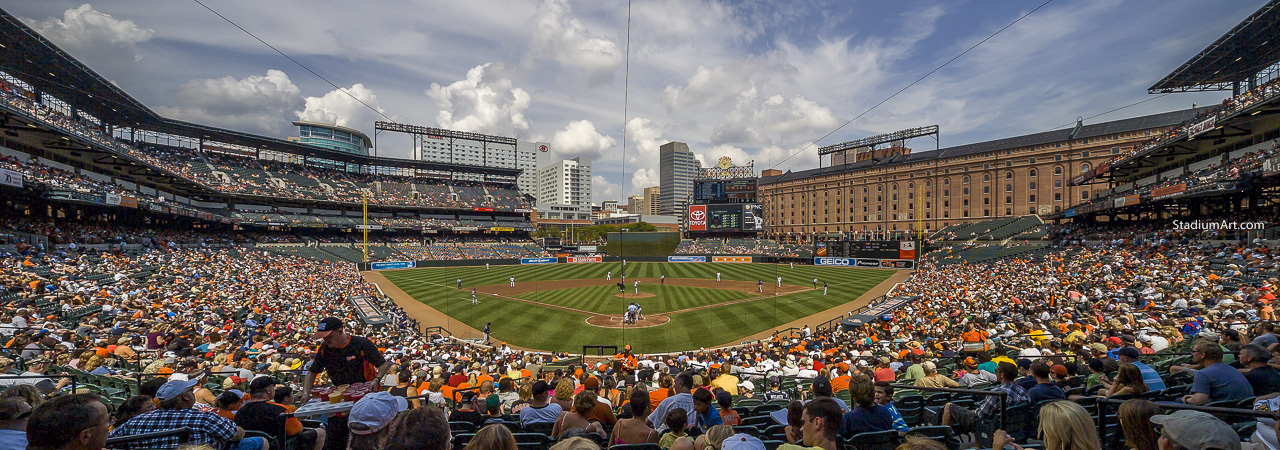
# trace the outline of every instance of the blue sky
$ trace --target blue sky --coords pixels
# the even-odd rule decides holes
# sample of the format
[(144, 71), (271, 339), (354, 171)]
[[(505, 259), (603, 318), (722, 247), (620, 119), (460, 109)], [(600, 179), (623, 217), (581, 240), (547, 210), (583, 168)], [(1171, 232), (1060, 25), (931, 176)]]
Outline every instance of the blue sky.
[[(657, 146), (672, 140), (685, 142), (706, 163), (727, 155), (739, 162), (755, 160), (757, 169), (805, 170), (819, 165), (816, 147), (909, 127), (938, 124), (944, 147), (1043, 131), (1151, 97), (1145, 89), (1263, 5), (1264, 1), (1055, 1), (925, 80), (813, 146), (819, 138), (1037, 6), (1041, 1), (728, 1), (636, 0), (631, 5), (631, 45), (627, 121), (623, 121), (627, 4), (621, 1), (460, 1), (204, 0), (208, 5), (398, 122), (512, 136), (551, 144), (553, 159), (584, 157), (594, 160), (593, 200), (622, 199), (658, 182)], [(297, 133), (289, 123), (300, 118), (338, 123), (369, 132), (379, 116), (190, 0), (97, 2), (43, 0), (4, 7), (146, 105), (170, 117), (279, 137)], [(1215, 103), (1227, 92), (1171, 95), (1089, 121), (1096, 122)], [(409, 139), (379, 133), (379, 155), (408, 157)], [(917, 150), (932, 149), (933, 141), (919, 140)]]

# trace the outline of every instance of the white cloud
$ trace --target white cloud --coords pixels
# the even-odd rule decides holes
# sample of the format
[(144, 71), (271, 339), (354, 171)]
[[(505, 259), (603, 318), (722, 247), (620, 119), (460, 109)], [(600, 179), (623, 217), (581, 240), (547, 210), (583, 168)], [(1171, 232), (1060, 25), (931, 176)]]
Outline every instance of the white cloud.
[(598, 204), (606, 200), (618, 200), (625, 203), (625, 199), (621, 196), (621, 185), (611, 182), (602, 175), (595, 175), (592, 179), (592, 202)]
[(659, 148), (666, 141), (662, 139), (663, 124), (646, 118), (639, 117), (631, 119), (626, 125), (627, 139), (632, 144), (627, 147), (631, 150), (626, 160), (628, 164), (649, 164), (656, 167), (658, 162)]
[(52, 18), (41, 21), (23, 19), (37, 32), (69, 51), (105, 51), (116, 50), (111, 53), (127, 53), (132, 61), (141, 61), (142, 55), (136, 50), (136, 44), (149, 40), (155, 35), (154, 30), (139, 26), (131, 20), (119, 20), (110, 15), (95, 10), (90, 4), (86, 3), (77, 8), (64, 11), (62, 19)]
[(614, 40), (593, 34), (578, 18), (573, 16), (571, 8), (566, 0), (544, 0), (539, 4), (535, 13), (530, 19), (532, 30), (531, 52), (534, 56), (555, 61), (563, 66), (580, 68), (586, 70), (591, 84), (610, 81), (623, 59), (622, 51)]
[(568, 123), (565, 128), (554, 133), (549, 146), (559, 159), (571, 159), (577, 157), (583, 157), (589, 161), (599, 160), (615, 147), (617, 142), (613, 137), (600, 134), (590, 120), (580, 120)]
[(468, 70), (466, 79), (454, 82), (445, 87), (434, 82), (425, 93), (434, 100), (439, 110), (436, 119), (438, 127), (454, 130), (512, 136), (518, 135), (528, 130), (531, 125), (523, 113), (530, 107), (531, 96), (521, 88), (514, 87), (512, 80), (501, 75), (500, 67), (490, 62)]
[(265, 75), (254, 75), (239, 79), (230, 76), (214, 79), (190, 80), (174, 90), (172, 96), (176, 101), (176, 105), (155, 108), (160, 114), (175, 118), (194, 122), (271, 135), (282, 135), (289, 124), (287, 117), (293, 115), (306, 104), (298, 88), (284, 71), (269, 69)]
[[(354, 128), (361, 128), (383, 118), (377, 113), (385, 113), (384, 109), (378, 105), (378, 98), (372, 91), (359, 82), (344, 91), (338, 90), (333, 90), (320, 97), (306, 97), (304, 109), (295, 113), (300, 120), (316, 121)], [(375, 108), (378, 112), (371, 111), (366, 105)]]
[(792, 80), (799, 74), (795, 67), (780, 60), (778, 52), (771, 52), (767, 57), (750, 57), (711, 67), (699, 66), (694, 74), (689, 77), (684, 86), (669, 85), (665, 88), (663, 101), (670, 111), (682, 108), (709, 109), (733, 104), (743, 93), (781, 82)]
[(641, 195), (646, 187), (658, 186), (660, 183), (660, 175), (655, 165), (653, 168), (641, 168), (636, 170), (632, 176), (631, 191), (631, 195)]
[(800, 95), (785, 98), (781, 95), (773, 95), (763, 100), (758, 99), (753, 89), (744, 94), (737, 107), (714, 130), (710, 140), (714, 144), (735, 144), (751, 146), (764, 146), (790, 143), (829, 131), (840, 124), (830, 109)]

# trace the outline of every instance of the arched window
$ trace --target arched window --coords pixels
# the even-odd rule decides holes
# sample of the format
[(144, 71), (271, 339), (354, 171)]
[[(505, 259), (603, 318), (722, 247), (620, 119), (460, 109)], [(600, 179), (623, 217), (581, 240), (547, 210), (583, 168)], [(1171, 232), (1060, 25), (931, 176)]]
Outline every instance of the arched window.
[(1037, 175), (1037, 171), (1034, 169), (1030, 169), (1028, 173), (1028, 176), (1032, 178), (1035, 178)]
[(984, 182), (989, 182), (990, 180), (990, 174), (984, 174), (983, 179)]
[(968, 176), (964, 176), (963, 179), (963, 183), (965, 184), (969, 184), (970, 182), (970, 177)]
[(1006, 172), (1005, 180), (1012, 180), (1013, 178), (1013, 173), (1011, 172)]
[(1055, 166), (1054, 171), (1054, 175), (1062, 175), (1062, 167), (1060, 166)]
[(1087, 173), (1089, 172), (1091, 168), (1089, 164), (1085, 163), (1081, 165), (1081, 173)]

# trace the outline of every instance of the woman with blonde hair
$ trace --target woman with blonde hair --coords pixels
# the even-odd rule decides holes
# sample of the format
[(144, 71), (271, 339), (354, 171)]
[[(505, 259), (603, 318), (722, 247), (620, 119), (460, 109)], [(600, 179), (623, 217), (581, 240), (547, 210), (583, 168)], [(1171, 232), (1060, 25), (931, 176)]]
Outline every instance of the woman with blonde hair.
[(1139, 399), (1130, 399), (1121, 404), (1116, 414), (1123, 432), (1126, 446), (1131, 449), (1138, 450), (1157, 450), (1159, 437), (1155, 430), (1150, 419), (1153, 415), (1163, 414), (1163, 409), (1151, 401)]
[(513, 435), (504, 425), (498, 424), (493, 424), (481, 428), (467, 444), (463, 450), (517, 450), (517, 446), (516, 441)]
[(695, 450), (719, 450), (721, 445), (725, 439), (735, 434), (732, 427), (727, 425), (716, 425), (708, 428), (707, 432), (697, 438), (694, 443)]
[(1056, 401), (1044, 405), (1040, 411), (1040, 423), (1038, 429), (1039, 435), (1044, 442), (1044, 449), (1049, 450), (1100, 450), (1100, 443), (1094, 421), (1086, 410), (1077, 403), (1069, 401)]
[(567, 376), (560, 379), (555, 386), (552, 402), (557, 404), (561, 407), (562, 411), (570, 411), (573, 409), (575, 384), (572, 378)]

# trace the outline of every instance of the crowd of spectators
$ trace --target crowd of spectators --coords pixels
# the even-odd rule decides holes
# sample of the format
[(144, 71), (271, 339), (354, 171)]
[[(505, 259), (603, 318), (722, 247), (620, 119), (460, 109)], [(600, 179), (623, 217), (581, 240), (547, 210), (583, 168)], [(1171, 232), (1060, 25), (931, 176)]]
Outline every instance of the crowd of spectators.
[[(1012, 258), (978, 264), (937, 265), (926, 260), (918, 273), (888, 294), (920, 297), (857, 330), (803, 328), (744, 346), (658, 355), (622, 354), (605, 362), (552, 369), (553, 355), (480, 345), (419, 332), (412, 318), (389, 302), (380, 302), (396, 319), (392, 327), (366, 328), (345, 301), (355, 295), (382, 298), (352, 267), (242, 248), (190, 249), (161, 247), (138, 253), (63, 252), (0, 259), (7, 296), (1, 331), (12, 337), (7, 348), (41, 374), (58, 367), (129, 378), (136, 371), (194, 376), (205, 370), (235, 374), (222, 379), (222, 389), (196, 389), (189, 408), (217, 410), (216, 390), (247, 389), (256, 376), (273, 374), (291, 381), (288, 370), (306, 368), (313, 346), (307, 334), (322, 316), (337, 315), (355, 334), (371, 338), (392, 362), (391, 376), (378, 382), (393, 394), (448, 408), (440, 417), (473, 422), (478, 430), (507, 414), (526, 427), (561, 424), (554, 437), (617, 438), (629, 443), (665, 440), (670, 448), (708, 439), (728, 439), (713, 427), (739, 419), (733, 405), (755, 398), (811, 400), (796, 409), (801, 415), (838, 417), (818, 434), (783, 416), (777, 423), (796, 427), (780, 437), (802, 445), (822, 445), (827, 431), (840, 435), (907, 428), (894, 413), (890, 382), (928, 387), (987, 386), (1007, 393), (1010, 404), (1101, 395), (1116, 398), (1166, 390), (1180, 374), (1195, 374), (1181, 401), (1194, 404), (1244, 400), (1280, 391), (1280, 373), (1275, 373), (1272, 290), (1279, 280), (1271, 277), (1256, 286), (1240, 282), (1241, 267), (1261, 269), (1279, 257), (1257, 242), (1215, 243), (1184, 231), (1147, 227), (1073, 230), (1094, 237), (1040, 257)], [(1000, 411), (993, 402), (944, 405), (935, 420), (962, 433), (989, 425)], [(1144, 358), (1179, 348), (1191, 348), (1195, 356), (1185, 365), (1171, 363), (1157, 372)], [(1076, 406), (1050, 403), (1038, 412), (1043, 427), (1057, 415), (1077, 417)], [(97, 311), (71, 322), (49, 319), (87, 307)], [(1246, 381), (1225, 389), (1211, 380), (1237, 376)], [(53, 383), (35, 386), (50, 393), (71, 388)], [(1216, 267), (1218, 259), (1236, 261), (1236, 267)], [(789, 380), (800, 380), (800, 387), (779, 390)], [(1222, 364), (1239, 362), (1243, 372)], [(1046, 431), (1042, 440), (1061, 439)]]

